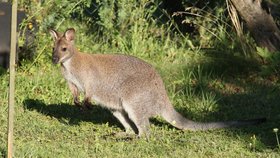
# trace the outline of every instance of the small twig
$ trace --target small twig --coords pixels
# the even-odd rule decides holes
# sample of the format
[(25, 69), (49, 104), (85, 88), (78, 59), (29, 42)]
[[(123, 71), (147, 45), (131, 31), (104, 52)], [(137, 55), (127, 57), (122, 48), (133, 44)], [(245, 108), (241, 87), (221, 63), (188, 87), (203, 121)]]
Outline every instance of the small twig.
[(40, 57), (43, 53), (47, 46), (47, 43), (42, 49), (39, 54), (38, 54), (36, 58), (29, 67), (29, 68), (24, 71), (24, 73), (25, 73), (30, 70)]

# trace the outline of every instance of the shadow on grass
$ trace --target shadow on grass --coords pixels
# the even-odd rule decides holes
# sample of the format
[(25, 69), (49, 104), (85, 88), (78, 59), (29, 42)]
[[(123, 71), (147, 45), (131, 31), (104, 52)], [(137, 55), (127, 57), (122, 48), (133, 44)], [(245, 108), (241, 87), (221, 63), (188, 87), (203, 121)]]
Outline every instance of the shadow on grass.
[[(46, 105), (43, 101), (39, 100), (30, 99), (26, 99), (23, 103), (25, 109), (30, 110), (30, 111), (34, 110), (44, 115), (52, 117), (57, 119), (62, 123), (69, 125), (79, 125), (79, 123), (83, 121), (87, 122), (91, 122), (95, 124), (103, 124), (108, 123), (110, 127), (111, 126), (117, 126), (124, 130), (124, 128), (112, 114), (110, 111), (97, 105), (92, 106), (92, 109), (85, 111), (80, 110), (79, 108), (73, 105), (63, 103), (61, 104), (52, 104)], [(156, 120), (157, 119), (152, 119), (151, 122), (157, 125), (164, 125), (164, 123)], [(133, 123), (132, 122), (133, 129), (137, 134), (137, 129)], [(171, 124), (169, 128), (172, 128)]]
[[(196, 83), (192, 88), (198, 91), (196, 95), (200, 95), (201, 92), (214, 95), (217, 105), (216, 109), (212, 111), (206, 111), (202, 113), (198, 113), (188, 112), (188, 110), (181, 106), (178, 110), (185, 116), (196, 119), (203, 122), (216, 121), (238, 120), (260, 118), (264, 117), (268, 119), (265, 123), (255, 126), (242, 127), (234, 128), (230, 128), (227, 130), (235, 135), (241, 136), (256, 135), (258, 141), (264, 144), (268, 148), (277, 148), (277, 142), (275, 137), (275, 133), (273, 133), (273, 128), (279, 128), (280, 122), (280, 110), (279, 101), (280, 95), (279, 76), (273, 76), (272, 80), (270, 76), (260, 76), (260, 65), (253, 61), (231, 56), (222, 57), (217, 54), (209, 55), (212, 60), (208, 62), (199, 63), (203, 70), (202, 75), (203, 79), (202, 83)], [(203, 78), (211, 71), (210, 77)], [(179, 87), (180, 90), (187, 89), (184, 87)]]
[(275, 138), (275, 134), (273, 132), (273, 128), (279, 128), (280, 122), (280, 109), (279, 104), (280, 90), (276, 83), (265, 83), (267, 82), (271, 82), (266, 79), (254, 79), (255, 81), (242, 82), (234, 81), (230, 81), (226, 82), (237, 87), (244, 87), (247, 91), (242, 93), (238, 93), (226, 95), (222, 93), (216, 89), (211, 90), (218, 95), (223, 96), (219, 102), (219, 112), (220, 116), (226, 117), (230, 116), (231, 117), (235, 117), (239, 118), (243, 117), (250, 118), (264, 117), (268, 118), (266, 122), (257, 126), (251, 126), (247, 128), (242, 129), (243, 132), (250, 133), (256, 135), (258, 140), (262, 142), (265, 146), (269, 148), (273, 148), (277, 146), (277, 142)]
[[(262, 79), (258, 80), (259, 79), (248, 80), (245, 72), (245, 79), (240, 80), (236, 80), (236, 77), (242, 77), (242, 74), (238, 74), (230, 73), (234, 76), (228, 76), (224, 78), (217, 77), (217, 79), (221, 79), (224, 83), (235, 86), (231, 88), (243, 87), (246, 91), (242, 92), (238, 92), (238, 88), (234, 93), (227, 93), (226, 86), (221, 88), (213, 87), (204, 87), (203, 91), (215, 94), (220, 99), (217, 101), (218, 107), (214, 112), (193, 113), (188, 111), (185, 107), (177, 108), (178, 111), (184, 116), (190, 119), (195, 119), (202, 122), (238, 120), (260, 118), (265, 116), (268, 120), (264, 123), (259, 125), (226, 129), (227, 131), (233, 133), (229, 136), (238, 137), (243, 137), (246, 139), (248, 135), (256, 135), (257, 139), (263, 143), (268, 148), (275, 148), (277, 144), (274, 133), (272, 131), (273, 128), (279, 127), (280, 121), (280, 109), (279, 105), (280, 89), (272, 83), (264, 83)], [(116, 125), (122, 129), (122, 126), (113, 116), (109, 111), (99, 106), (93, 106), (92, 110), (85, 112), (79, 110), (76, 106), (68, 104), (45, 104), (42, 100), (26, 99), (24, 102), (25, 109), (30, 110), (34, 110), (45, 115), (56, 118), (62, 123), (70, 125), (76, 125), (83, 121), (99, 124), (109, 123), (109, 126), (114, 126)], [(168, 124), (152, 118), (151, 122), (157, 126), (163, 126)], [(167, 128), (174, 128), (170, 124)], [(215, 79), (215, 76), (209, 80)]]
[(70, 125), (77, 125), (81, 122), (83, 121), (90, 122), (97, 124), (102, 124), (109, 123), (109, 126), (118, 125), (116, 126), (122, 127), (118, 122), (107, 109), (105, 109), (99, 106), (93, 106), (92, 110), (84, 111), (80, 110), (79, 108), (73, 105), (63, 103), (61, 104), (52, 104), (46, 105), (43, 101), (39, 100), (30, 99), (26, 99), (23, 103), (24, 104), (24, 108), (28, 110), (34, 110), (47, 116), (53, 117), (57, 119), (62, 123), (64, 123)]

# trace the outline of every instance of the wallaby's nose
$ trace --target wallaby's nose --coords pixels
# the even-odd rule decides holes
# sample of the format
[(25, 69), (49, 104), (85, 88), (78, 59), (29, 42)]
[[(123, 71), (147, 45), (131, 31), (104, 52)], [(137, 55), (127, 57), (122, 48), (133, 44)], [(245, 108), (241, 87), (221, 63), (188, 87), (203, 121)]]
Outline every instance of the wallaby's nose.
[(57, 56), (53, 56), (52, 61), (54, 64), (57, 64), (59, 60), (59, 58)]

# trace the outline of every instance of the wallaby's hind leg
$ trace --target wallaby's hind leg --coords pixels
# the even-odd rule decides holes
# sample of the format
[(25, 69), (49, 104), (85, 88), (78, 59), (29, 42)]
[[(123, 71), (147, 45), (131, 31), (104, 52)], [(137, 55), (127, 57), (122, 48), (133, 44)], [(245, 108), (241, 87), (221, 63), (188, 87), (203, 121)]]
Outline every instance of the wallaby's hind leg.
[[(146, 117), (145, 113), (142, 113), (138, 111), (139, 109), (137, 111), (137, 108), (133, 109), (134, 108), (130, 109), (126, 109), (126, 111), (128, 114), (128, 116), (135, 125), (138, 131), (138, 136), (141, 137), (149, 137), (149, 128), (150, 124), (149, 119), (150, 118)], [(131, 106), (129, 107), (138, 107), (137, 106), (133, 106), (133, 105)]]
[(135, 123), (138, 130), (138, 136), (143, 137), (143, 136), (147, 138), (149, 137), (150, 133), (149, 129), (150, 127), (150, 123), (148, 118), (136, 118)]
[(149, 138), (150, 132), (150, 123), (149, 118), (156, 115), (158, 111), (154, 109), (156, 108), (152, 108), (157, 104), (154, 98), (158, 95), (151, 92), (143, 92), (141, 91), (140, 93), (136, 93), (127, 100), (124, 100), (122, 106), (125, 111), (132, 122), (133, 122), (137, 129), (139, 138), (140, 137), (144, 137)]
[(134, 131), (131, 124), (132, 123), (128, 117), (127, 113), (124, 111), (123, 110), (121, 111), (115, 110), (117, 111), (113, 111), (113, 115), (118, 119), (120, 123), (124, 126), (126, 133), (130, 133), (134, 132)]

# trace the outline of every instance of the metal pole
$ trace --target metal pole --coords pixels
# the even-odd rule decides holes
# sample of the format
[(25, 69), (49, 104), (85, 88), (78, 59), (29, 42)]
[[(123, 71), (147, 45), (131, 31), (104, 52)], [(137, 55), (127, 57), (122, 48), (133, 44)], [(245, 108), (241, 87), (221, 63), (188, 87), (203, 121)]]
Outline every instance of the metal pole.
[(8, 142), (7, 147), (8, 145), (8, 151), (7, 156), (8, 158), (12, 158), (13, 154), (13, 132), (14, 112), (14, 106), (15, 86), (15, 59), (16, 53), (17, 33), (17, 0), (13, 0), (12, 5), (12, 11), (11, 30), (11, 37), (10, 58), (9, 73), (10, 71), (9, 78), (9, 101), (8, 120)]

